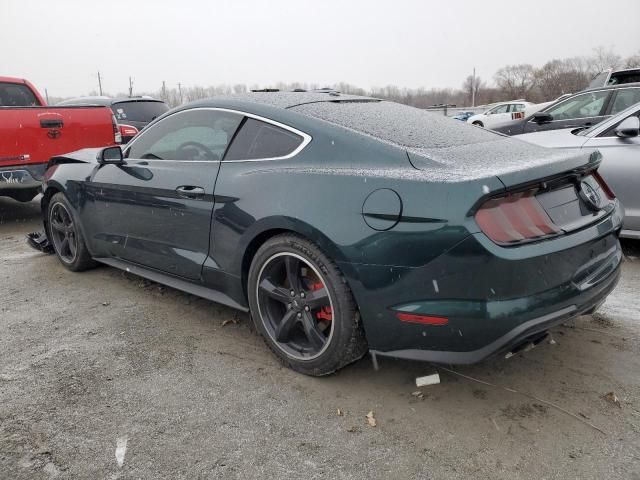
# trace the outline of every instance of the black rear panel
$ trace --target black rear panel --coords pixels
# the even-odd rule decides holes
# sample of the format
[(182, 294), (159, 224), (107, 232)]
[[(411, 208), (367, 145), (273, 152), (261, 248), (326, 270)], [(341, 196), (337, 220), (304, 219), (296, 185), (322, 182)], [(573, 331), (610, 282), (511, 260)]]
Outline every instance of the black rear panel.
[(596, 180), (591, 174), (580, 180), (576, 180), (536, 194), (536, 198), (556, 226), (566, 232), (573, 231), (596, 221), (607, 213), (606, 206), (610, 203), (607, 195)]

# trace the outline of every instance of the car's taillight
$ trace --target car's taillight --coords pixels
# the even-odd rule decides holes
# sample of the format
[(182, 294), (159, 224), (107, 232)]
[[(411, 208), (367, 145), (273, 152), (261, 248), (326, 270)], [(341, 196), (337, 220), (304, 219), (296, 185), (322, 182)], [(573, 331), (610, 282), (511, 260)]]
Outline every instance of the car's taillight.
[(593, 171), (592, 175), (599, 185), (604, 192), (607, 196), (609, 200), (613, 200), (616, 198), (615, 194), (608, 184), (606, 182), (599, 173), (598, 171)]
[(115, 115), (112, 115), (112, 123), (114, 138), (114, 142), (119, 145), (122, 141), (122, 136), (119, 129)]
[(535, 197), (535, 191), (527, 191), (508, 195), (503, 197), (491, 199), (482, 205), (475, 215), (476, 221), (481, 229), (490, 239), (499, 244), (511, 244), (545, 237), (559, 233), (561, 229), (557, 227)]

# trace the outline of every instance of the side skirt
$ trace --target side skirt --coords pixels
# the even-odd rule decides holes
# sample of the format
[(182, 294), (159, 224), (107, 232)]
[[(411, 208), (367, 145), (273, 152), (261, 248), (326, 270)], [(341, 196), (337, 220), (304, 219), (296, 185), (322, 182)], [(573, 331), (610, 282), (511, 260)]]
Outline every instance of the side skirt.
[(129, 272), (157, 283), (165, 285), (191, 294), (200, 297), (219, 303), (244, 312), (248, 312), (248, 308), (239, 304), (228, 296), (222, 293), (161, 272), (121, 260), (112, 258), (94, 258), (94, 260), (112, 267)]

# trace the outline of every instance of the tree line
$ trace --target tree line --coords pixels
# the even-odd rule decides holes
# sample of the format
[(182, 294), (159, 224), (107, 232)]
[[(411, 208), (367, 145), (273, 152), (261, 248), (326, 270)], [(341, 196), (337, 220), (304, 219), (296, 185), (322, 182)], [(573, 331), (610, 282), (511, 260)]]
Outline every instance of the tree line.
[[(608, 68), (627, 68), (640, 67), (640, 51), (626, 58), (622, 57), (609, 48), (596, 47), (591, 55), (559, 59), (553, 59), (538, 67), (528, 64), (507, 65), (499, 69), (493, 76), (493, 82), (489, 83), (478, 76), (468, 76), (463, 82), (460, 88), (403, 88), (393, 85), (365, 89), (349, 83), (343, 82), (331, 85), (322, 85), (317, 83), (281, 82), (266, 87), (288, 91), (298, 89), (309, 90), (321, 88), (330, 88), (345, 93), (371, 96), (390, 100), (422, 108), (445, 104), (461, 107), (470, 106), (474, 96), (475, 104), (480, 105), (522, 98), (535, 103), (550, 101), (564, 94), (578, 91), (587, 87), (591, 79), (600, 72)], [(137, 95), (148, 95), (164, 100), (169, 106), (174, 107), (184, 103), (213, 96), (243, 93), (256, 89), (265, 88), (265, 85), (224, 84), (208, 87), (196, 86), (167, 88), (163, 85), (158, 91), (146, 92), (133, 92)], [(129, 93), (121, 93), (115, 96), (125, 96)]]

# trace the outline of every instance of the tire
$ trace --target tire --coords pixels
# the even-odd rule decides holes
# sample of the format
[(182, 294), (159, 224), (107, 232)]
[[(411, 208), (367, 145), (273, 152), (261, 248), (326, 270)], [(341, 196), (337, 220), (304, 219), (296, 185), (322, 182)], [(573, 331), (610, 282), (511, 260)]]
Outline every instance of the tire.
[[(63, 193), (55, 193), (49, 201), (47, 208), (47, 234), (54, 248), (56, 255), (64, 267), (71, 271), (77, 272), (86, 270), (94, 267), (98, 264), (91, 258), (85, 243), (77, 213), (68, 201)], [(75, 244), (75, 248), (71, 247)]]
[(483, 123), (479, 121), (474, 121), (476, 122), (471, 123), (476, 126), (484, 128), (482, 127), (484, 127)]
[[(314, 376), (328, 375), (365, 355), (368, 349), (358, 310), (349, 286), (335, 263), (324, 254), (316, 245), (304, 238), (293, 234), (284, 234), (271, 238), (258, 249), (249, 268), (247, 289), (251, 315), (256, 328), (268, 346), (285, 365), (298, 372)], [(299, 282), (288, 280), (295, 277), (288, 272), (299, 271)], [(288, 329), (282, 325), (291, 325)]]

